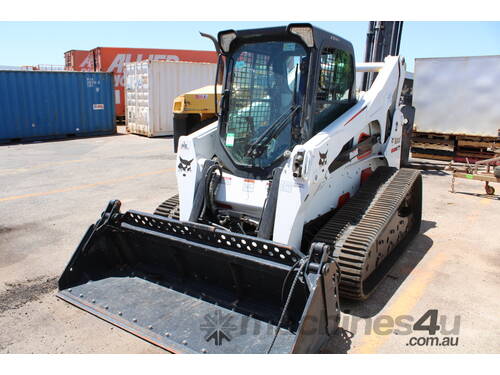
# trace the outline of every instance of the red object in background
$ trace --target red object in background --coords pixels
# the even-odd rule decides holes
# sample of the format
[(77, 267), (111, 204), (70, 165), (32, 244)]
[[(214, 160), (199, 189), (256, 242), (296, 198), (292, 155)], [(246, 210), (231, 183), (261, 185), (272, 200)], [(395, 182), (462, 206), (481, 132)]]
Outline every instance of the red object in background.
[(123, 117), (125, 114), (124, 91), (124, 69), (125, 63), (140, 61), (148, 59), (155, 60), (178, 61), (196, 62), (217, 63), (217, 54), (213, 51), (189, 50), (158, 49), (130, 48), (98, 47), (87, 52), (87, 56), (82, 58), (74, 52), (85, 52), (73, 50), (67, 52), (65, 55), (73, 52), (74, 60), (76, 65), (72, 66), (73, 70), (80, 71), (114, 72), (115, 98), (115, 112), (117, 117)]
[[(65, 52), (64, 56), (65, 60), (65, 70), (72, 71), (82, 71), (84, 66), (89, 66), (89, 50), (71, 50), (66, 52)], [(90, 72), (90, 69), (85, 70)]]

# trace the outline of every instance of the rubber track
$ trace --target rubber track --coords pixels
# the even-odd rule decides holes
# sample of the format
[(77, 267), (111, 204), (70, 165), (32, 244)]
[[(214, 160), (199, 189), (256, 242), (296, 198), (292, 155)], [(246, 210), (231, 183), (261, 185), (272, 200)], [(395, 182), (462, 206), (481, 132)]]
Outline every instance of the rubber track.
[[(341, 279), (339, 287), (340, 295), (352, 299), (365, 299), (370, 294), (363, 291), (363, 281), (370, 275), (366, 275), (365, 264), (369, 255), (368, 253), (374, 241), (378, 241), (378, 237), (393, 217), (421, 173), (411, 169), (398, 169), (387, 167), (379, 167), (351, 199), (321, 228), (314, 238), (313, 242), (323, 242), (329, 244), (333, 249), (333, 256), (337, 260), (341, 274)], [(420, 225), (420, 216), (418, 216), (418, 223), (413, 223), (411, 228)], [(413, 234), (411, 229), (401, 242)], [(380, 264), (371, 274), (375, 274), (380, 268)], [(399, 247), (397, 243), (391, 251)]]
[(159, 205), (153, 214), (158, 215), (170, 218), (179, 219), (179, 196), (180, 195), (176, 194), (163, 202), (160, 206)]

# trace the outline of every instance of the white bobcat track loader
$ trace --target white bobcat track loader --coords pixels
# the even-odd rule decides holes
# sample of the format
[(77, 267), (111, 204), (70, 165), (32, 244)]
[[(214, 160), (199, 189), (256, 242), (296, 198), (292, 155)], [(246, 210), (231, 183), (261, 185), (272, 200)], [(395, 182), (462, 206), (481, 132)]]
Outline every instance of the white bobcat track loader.
[(354, 53), (350, 42), (308, 24), (292, 24), (283, 27), (220, 32), (217, 41), (221, 51), (219, 64), (224, 64), (223, 90), (218, 121), (179, 139), (177, 166), (178, 195), (166, 200), (153, 214), (131, 211), (120, 213), (120, 201), (111, 201), (98, 222), (90, 227), (59, 281), (59, 297), (170, 351), (213, 353), (309, 353), (319, 351), (334, 333), (340, 320), (339, 296), (354, 299), (366, 299), (419, 229), (421, 218), (421, 177), (417, 171), (400, 168), (403, 117), (400, 107), (401, 90), (405, 76), (405, 63), (401, 57), (389, 56), (381, 64), (366, 64), (358, 69), (379, 71), (371, 89), (356, 98)]

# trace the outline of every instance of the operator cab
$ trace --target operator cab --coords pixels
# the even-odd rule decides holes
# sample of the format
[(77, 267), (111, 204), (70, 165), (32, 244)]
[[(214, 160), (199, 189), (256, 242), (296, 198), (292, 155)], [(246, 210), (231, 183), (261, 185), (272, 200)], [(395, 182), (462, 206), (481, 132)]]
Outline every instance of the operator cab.
[(274, 169), (284, 163), (290, 151), (298, 144), (303, 144), (355, 104), (355, 71), (353, 47), (351, 43), (339, 37), (308, 24), (292, 24), (280, 27), (236, 31), (232, 30), (222, 31), (217, 35), (222, 54), (218, 64), (225, 64), (222, 96), (219, 117), (218, 140), (216, 148), (216, 155), (221, 165), (232, 174), (245, 178), (270, 179)]

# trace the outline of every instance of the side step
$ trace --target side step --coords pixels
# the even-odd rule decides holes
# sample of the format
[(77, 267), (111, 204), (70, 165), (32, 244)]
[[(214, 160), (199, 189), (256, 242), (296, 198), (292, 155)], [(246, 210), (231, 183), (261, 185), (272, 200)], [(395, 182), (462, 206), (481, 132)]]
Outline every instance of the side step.
[(411, 240), (419, 231), (421, 220), (422, 198), (422, 179), (419, 171), (408, 169), (399, 169), (380, 166), (359, 190), (320, 230), (314, 238), (314, 242), (323, 242), (328, 244), (334, 249), (333, 254), (337, 261), (341, 272), (341, 278), (339, 289), (341, 297), (358, 300), (364, 300), (370, 295)]

